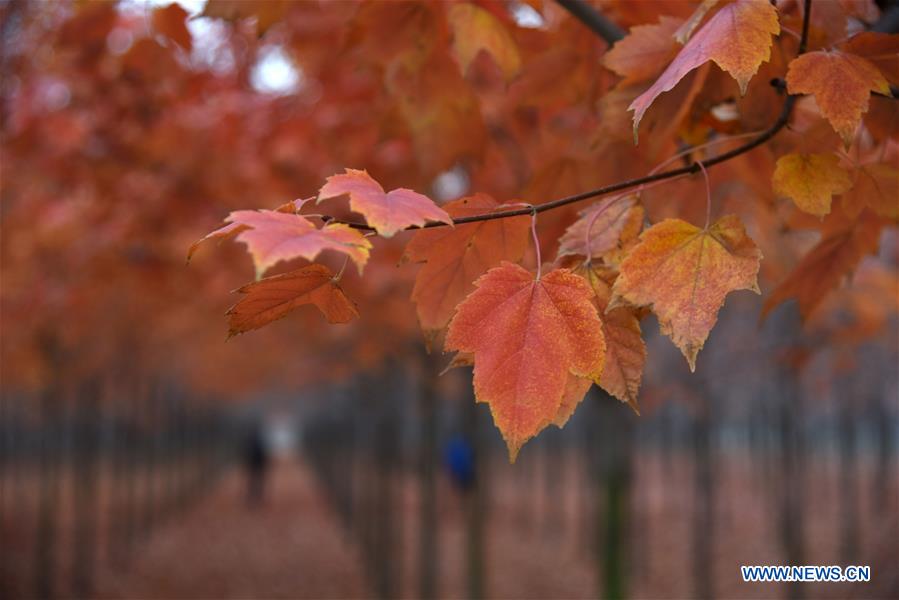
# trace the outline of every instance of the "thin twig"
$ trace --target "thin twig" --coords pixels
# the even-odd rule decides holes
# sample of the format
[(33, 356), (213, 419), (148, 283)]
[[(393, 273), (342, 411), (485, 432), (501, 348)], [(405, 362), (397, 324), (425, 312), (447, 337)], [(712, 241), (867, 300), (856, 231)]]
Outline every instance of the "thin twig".
[(536, 231), (537, 213), (534, 206), (531, 209), (531, 229), (534, 245), (537, 265), (536, 276), (536, 280), (540, 281), (542, 270), (542, 260), (539, 239)]

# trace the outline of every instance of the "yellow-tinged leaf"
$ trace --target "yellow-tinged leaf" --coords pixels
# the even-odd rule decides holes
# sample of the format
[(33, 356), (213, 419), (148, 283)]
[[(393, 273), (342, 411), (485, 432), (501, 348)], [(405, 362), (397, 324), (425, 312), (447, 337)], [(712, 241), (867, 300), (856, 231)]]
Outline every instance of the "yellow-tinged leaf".
[(598, 378), (602, 371), (605, 348), (600, 320), (592, 300), (593, 293), (585, 280), (567, 269), (554, 270), (535, 280), (534, 275), (518, 265), (504, 262), (478, 279), (475, 290), (459, 306), (449, 326), (445, 350), (472, 353), (474, 357), (474, 388), (477, 401), (489, 403), (495, 421), (509, 448), (510, 460), (514, 462), (521, 445), (551, 423), (563, 420), (562, 403), (577, 405), (568, 381), (571, 375), (583, 378)]
[(358, 311), (339, 286), (328, 268), (319, 264), (311, 264), (295, 271), (268, 277), (241, 287), (237, 292), (247, 295), (228, 310), (229, 322), (229, 337), (262, 327), (285, 316), (298, 307), (310, 304), (316, 306), (330, 323), (346, 323), (358, 317)]
[(369, 176), (365, 170), (346, 169), (346, 173), (330, 176), (318, 194), (318, 202), (331, 197), (346, 195), (350, 196), (350, 209), (365, 216), (367, 223), (371, 226), (383, 237), (391, 237), (397, 232), (411, 226), (422, 227), (428, 220), (451, 224), (452, 220), (449, 215), (426, 196), (405, 188), (399, 188), (386, 193), (379, 183)]
[(789, 94), (813, 94), (820, 111), (849, 146), (862, 116), (867, 110), (871, 91), (890, 95), (889, 84), (874, 64), (864, 58), (848, 53), (821, 50), (800, 55), (790, 62), (786, 79)]
[(841, 167), (839, 157), (833, 154), (789, 154), (778, 158), (772, 180), (774, 191), (779, 195), (792, 199), (800, 210), (816, 216), (824, 216), (830, 212), (832, 196), (845, 193), (853, 184), (848, 172)]
[(749, 81), (757, 71), (762, 62), (769, 60), (772, 37), (780, 31), (776, 9), (766, 0), (738, 0), (723, 7), (702, 26), (691, 38), (654, 84), (632, 102), (628, 110), (634, 110), (634, 134), (636, 139), (640, 121), (648, 108), (661, 93), (671, 90), (686, 74), (709, 61), (713, 61), (737, 80), (743, 94)]
[(683, 353), (693, 372), (697, 356), (716, 321), (718, 312), (728, 292), (745, 289), (758, 293), (757, 276), (762, 253), (746, 234), (743, 225), (736, 216), (730, 215), (722, 218), (706, 230), (678, 219), (667, 219), (646, 230), (620, 267), (620, 274), (613, 286), (613, 298), (606, 311), (626, 303), (638, 306), (649, 306), (659, 319), (661, 329)]
[[(416, 304), (419, 321), (429, 341), (449, 322), (455, 308), (474, 288), (474, 281), (487, 270), (503, 261), (517, 262), (524, 254), (528, 241), (530, 219), (525, 216), (458, 225), (452, 228), (440, 228), (416, 232), (406, 247), (405, 256), (409, 260), (425, 263), (417, 275), (411, 298)], [(487, 194), (478, 194), (445, 204), (444, 208), (451, 217), (463, 217), (487, 213), (501, 209), (501, 205)]]
[(515, 77), (521, 70), (521, 59), (517, 45), (503, 23), (496, 17), (486, 10), (470, 3), (455, 3), (448, 8), (448, 21), (453, 33), (453, 53), (460, 64), (463, 72), (467, 71), (470, 65), (481, 51), (487, 52), (501, 69), (507, 81)]

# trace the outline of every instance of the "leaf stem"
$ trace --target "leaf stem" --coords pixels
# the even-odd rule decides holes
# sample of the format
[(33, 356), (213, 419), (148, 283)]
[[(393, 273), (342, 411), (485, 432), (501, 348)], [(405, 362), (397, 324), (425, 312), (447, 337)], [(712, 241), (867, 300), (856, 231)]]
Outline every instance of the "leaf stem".
[(697, 164), (699, 165), (705, 180), (707, 201), (706, 204), (706, 219), (704, 229), (708, 230), (710, 222), (711, 208), (711, 193), (710, 180), (706, 169), (700, 160)]
[(332, 277), (332, 281), (336, 283), (340, 281), (345, 271), (348, 264), (349, 259), (349, 255), (346, 255), (344, 259), (343, 263), (340, 269), (337, 274)]
[(536, 230), (537, 216), (537, 211), (535, 206), (531, 206), (531, 231), (534, 244), (537, 265), (536, 276), (536, 280), (539, 281), (542, 273), (542, 261), (539, 240)]
[(801, 35), (790, 28), (783, 25), (781, 25), (781, 30), (784, 32), (789, 34), (799, 40)]
[(626, 195), (620, 195), (610, 200), (604, 207), (595, 212), (588, 223), (584, 236), (585, 251), (586, 257), (586, 264), (590, 264), (592, 260), (592, 253), (590, 239), (590, 233), (597, 219), (601, 215), (620, 199), (626, 197)]

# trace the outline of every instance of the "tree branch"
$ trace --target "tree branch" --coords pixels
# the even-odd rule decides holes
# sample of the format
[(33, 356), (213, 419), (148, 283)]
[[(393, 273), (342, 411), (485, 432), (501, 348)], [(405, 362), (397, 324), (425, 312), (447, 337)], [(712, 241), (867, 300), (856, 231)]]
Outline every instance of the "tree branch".
[[(624, 181), (558, 199), (530, 207), (470, 216), (453, 219), (455, 225), (541, 213), (570, 204), (658, 181), (670, 179), (684, 175), (698, 173), (704, 168), (708, 168), (725, 162), (733, 158), (748, 152), (770, 140), (787, 124), (798, 96), (786, 96), (780, 115), (769, 127), (755, 138), (729, 151), (704, 161), (691, 163), (690, 165)], [(797, 55), (804, 53), (807, 46), (811, 5), (811, 0), (804, 0), (803, 23), (799, 47)], [(341, 223), (356, 229), (373, 230), (369, 225), (362, 223), (339, 221), (324, 216), (325, 221)], [(423, 229), (448, 226), (441, 222), (433, 222), (425, 224)], [(407, 229), (421, 229), (416, 226)]]
[(616, 24), (605, 17), (597, 10), (584, 0), (556, 0), (557, 3), (585, 25), (610, 45), (610, 46), (625, 36), (624, 31)]

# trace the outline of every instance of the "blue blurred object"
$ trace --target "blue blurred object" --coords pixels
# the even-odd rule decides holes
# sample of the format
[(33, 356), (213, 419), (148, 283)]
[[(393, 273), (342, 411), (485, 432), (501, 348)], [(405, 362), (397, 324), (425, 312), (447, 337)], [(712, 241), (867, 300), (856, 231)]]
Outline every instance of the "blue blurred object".
[(475, 484), (475, 473), (474, 450), (468, 439), (464, 435), (458, 434), (451, 437), (444, 447), (444, 464), (454, 485), (462, 491), (469, 491)]

